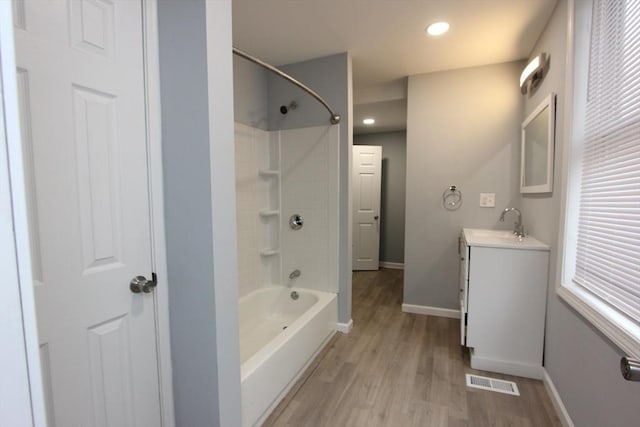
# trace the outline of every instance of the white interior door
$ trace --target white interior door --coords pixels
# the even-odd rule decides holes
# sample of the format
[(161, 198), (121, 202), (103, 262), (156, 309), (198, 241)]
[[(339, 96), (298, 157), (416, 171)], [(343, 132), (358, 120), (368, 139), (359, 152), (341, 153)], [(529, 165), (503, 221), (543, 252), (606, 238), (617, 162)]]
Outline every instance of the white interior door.
[(381, 172), (382, 146), (371, 146), (355, 145), (353, 149), (352, 187), (353, 193), (353, 270), (377, 270), (379, 266), (380, 220)]
[(49, 424), (55, 426), (161, 426), (154, 298), (152, 293), (133, 293), (130, 289), (130, 280), (139, 274), (150, 278), (152, 268), (143, 51), (142, 3), (134, 0), (51, 0), (14, 3), (19, 92), (25, 157), (32, 258), (41, 358)]

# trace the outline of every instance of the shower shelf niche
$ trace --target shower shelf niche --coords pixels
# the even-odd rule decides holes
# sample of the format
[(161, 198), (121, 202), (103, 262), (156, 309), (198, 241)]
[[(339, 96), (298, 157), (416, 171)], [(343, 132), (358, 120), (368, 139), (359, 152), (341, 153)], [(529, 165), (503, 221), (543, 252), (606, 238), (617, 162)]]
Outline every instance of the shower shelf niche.
[(281, 252), (280, 251), (279, 249), (267, 248), (269, 249), (264, 249), (260, 250), (260, 256), (264, 257), (268, 257), (277, 255)]
[(259, 211), (259, 215), (262, 217), (274, 217), (279, 216), (280, 212), (281, 211), (277, 210), (264, 209)]

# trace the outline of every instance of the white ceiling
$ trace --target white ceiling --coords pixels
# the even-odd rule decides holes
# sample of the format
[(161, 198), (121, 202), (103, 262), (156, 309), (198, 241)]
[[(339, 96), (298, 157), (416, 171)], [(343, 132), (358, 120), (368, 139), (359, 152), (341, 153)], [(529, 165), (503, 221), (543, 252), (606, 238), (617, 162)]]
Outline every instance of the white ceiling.
[[(406, 122), (407, 106), (406, 99), (391, 100), (354, 105), (353, 119), (354, 127), (354, 133), (359, 134), (385, 132), (403, 130), (406, 128)], [(365, 125), (361, 122), (366, 118), (374, 118), (376, 122), (370, 126)]]
[[(528, 56), (552, 12), (557, 0), (233, 0), (233, 42), (235, 46), (277, 66), (349, 51), (352, 58), (356, 112), (364, 105), (394, 100), (384, 97), (364, 103), (358, 103), (358, 93), (390, 85), (396, 85), (409, 75), (519, 60)], [(429, 23), (447, 20), (452, 27), (448, 33), (438, 38), (427, 37), (423, 31)]]

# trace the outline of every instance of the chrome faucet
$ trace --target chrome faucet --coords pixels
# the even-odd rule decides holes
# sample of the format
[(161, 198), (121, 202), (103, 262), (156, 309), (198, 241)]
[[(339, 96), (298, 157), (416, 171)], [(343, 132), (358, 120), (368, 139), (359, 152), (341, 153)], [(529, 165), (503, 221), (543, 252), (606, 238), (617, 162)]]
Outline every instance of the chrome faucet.
[(522, 215), (518, 208), (505, 208), (501, 214), (499, 220), (504, 223), (505, 218), (505, 214), (509, 212), (513, 212), (517, 214), (517, 220), (514, 224), (514, 228), (513, 233), (515, 235), (519, 238), (525, 237), (524, 230), (522, 224)]
[(299, 269), (296, 269), (290, 273), (289, 278), (289, 279), (293, 279), (298, 277), (302, 274), (301, 273)]

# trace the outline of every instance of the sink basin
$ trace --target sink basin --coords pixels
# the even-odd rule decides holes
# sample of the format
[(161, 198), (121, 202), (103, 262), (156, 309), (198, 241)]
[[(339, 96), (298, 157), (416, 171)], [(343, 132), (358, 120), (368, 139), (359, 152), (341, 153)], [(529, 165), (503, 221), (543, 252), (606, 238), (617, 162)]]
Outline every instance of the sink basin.
[(530, 236), (526, 236), (523, 238), (519, 238), (510, 231), (504, 230), (476, 229), (464, 228), (463, 231), (466, 241), (469, 246), (476, 246), (495, 247), (521, 249), (526, 249), (549, 250), (549, 246)]

